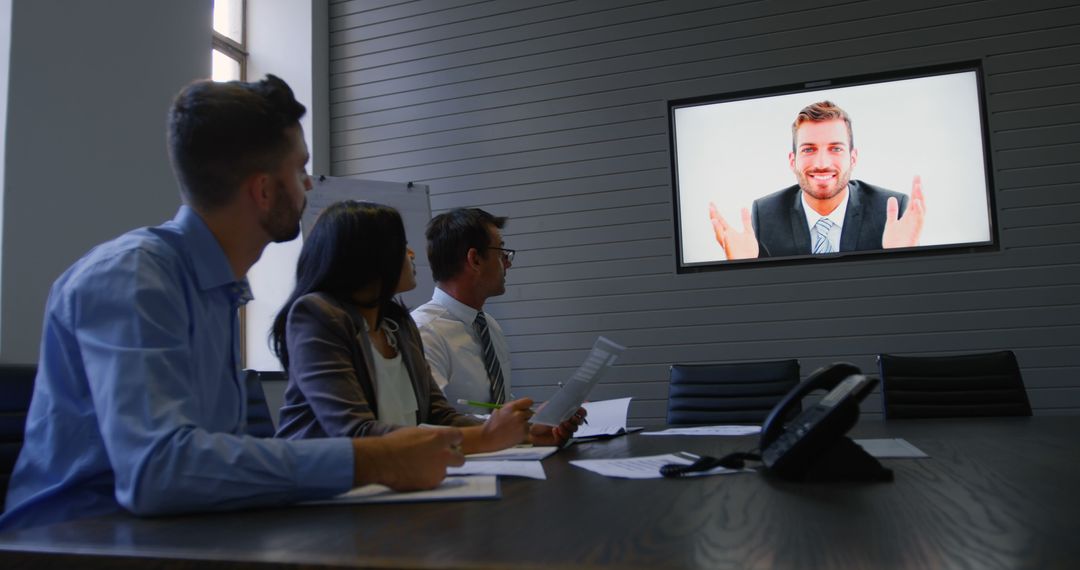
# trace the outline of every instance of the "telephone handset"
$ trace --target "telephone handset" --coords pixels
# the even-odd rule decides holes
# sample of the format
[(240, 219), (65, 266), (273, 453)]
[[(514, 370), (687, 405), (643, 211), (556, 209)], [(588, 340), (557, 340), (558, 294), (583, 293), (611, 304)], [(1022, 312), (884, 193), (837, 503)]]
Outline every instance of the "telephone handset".
[[(871, 391), (878, 381), (862, 375), (857, 367), (848, 363), (837, 363), (817, 370), (785, 396), (772, 410), (763, 424), (759, 448), (767, 471), (787, 479), (808, 480), (892, 480), (892, 473), (845, 435), (858, 420), (859, 404)], [(827, 394), (813, 406), (804, 410), (788, 423), (783, 422), (809, 393), (816, 390), (828, 390)]]

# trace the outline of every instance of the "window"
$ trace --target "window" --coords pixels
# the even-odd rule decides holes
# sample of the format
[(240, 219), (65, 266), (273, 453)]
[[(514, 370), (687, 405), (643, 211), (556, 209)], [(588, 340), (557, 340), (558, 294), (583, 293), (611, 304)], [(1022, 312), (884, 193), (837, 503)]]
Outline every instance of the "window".
[(246, 76), (246, 62), (248, 54), (246, 49), (244, 24), (246, 8), (246, 0), (214, 0), (212, 54), (212, 80), (220, 81), (244, 80)]

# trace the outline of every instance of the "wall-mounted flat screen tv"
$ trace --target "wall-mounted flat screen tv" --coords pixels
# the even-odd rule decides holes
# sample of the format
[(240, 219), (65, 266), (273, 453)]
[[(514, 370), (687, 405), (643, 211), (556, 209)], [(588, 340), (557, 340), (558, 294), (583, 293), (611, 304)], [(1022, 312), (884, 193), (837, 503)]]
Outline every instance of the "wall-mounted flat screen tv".
[(975, 62), (865, 76), (826, 80), (752, 91), (668, 101), (678, 272), (748, 266), (765, 262), (815, 262), (961, 250), (996, 249), (995, 218), (981, 67)]

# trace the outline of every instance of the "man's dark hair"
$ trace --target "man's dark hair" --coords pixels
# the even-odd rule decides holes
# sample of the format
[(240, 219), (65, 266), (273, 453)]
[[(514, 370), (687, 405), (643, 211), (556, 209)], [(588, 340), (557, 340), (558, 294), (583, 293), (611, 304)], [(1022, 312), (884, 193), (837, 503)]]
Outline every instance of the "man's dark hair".
[(477, 208), (458, 208), (436, 216), (430, 221), (426, 229), (427, 247), (427, 254), (434, 280), (440, 282), (449, 280), (459, 273), (464, 267), (468, 251), (474, 247), (483, 256), (492, 245), (488, 227), (493, 226), (501, 230), (505, 225), (508, 218), (496, 216)]
[(798, 114), (792, 125), (792, 152), (797, 152), (796, 144), (798, 128), (804, 123), (809, 122), (821, 122), (842, 119), (845, 123), (849, 139), (848, 144), (849, 149), (854, 148), (853, 139), (852, 122), (850, 116), (841, 108), (831, 101), (825, 100), (804, 107)]
[(289, 148), (288, 128), (297, 125), (307, 109), (295, 99), (291, 88), (280, 78), (269, 74), (259, 82), (234, 82), (221, 83), (205, 80), (194, 82), (182, 90), (175, 98), (168, 116), (168, 145), (174, 170), (178, 178), (185, 201), (197, 209), (213, 210), (229, 202), (244, 179), (255, 173), (274, 170)]
[(322, 211), (303, 243), (297, 264), (295, 288), (276, 317), (271, 330), (271, 343), (284, 368), (289, 369), (289, 358), (287, 344), (287, 317), (293, 305), (300, 297), (313, 292), (320, 292), (331, 296), (346, 304), (358, 303), (353, 294), (375, 285), (378, 293), (369, 305), (378, 308), (377, 322), (386, 317), (400, 321), (408, 312), (393, 300), (403, 269), (403, 263), (407, 249), (407, 240), (401, 216), (394, 208), (376, 203), (349, 200), (332, 204)]

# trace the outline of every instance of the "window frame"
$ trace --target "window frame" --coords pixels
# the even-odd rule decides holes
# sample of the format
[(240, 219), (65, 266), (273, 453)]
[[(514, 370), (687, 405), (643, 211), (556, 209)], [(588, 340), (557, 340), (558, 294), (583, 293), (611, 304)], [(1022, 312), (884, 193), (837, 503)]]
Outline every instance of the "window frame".
[(214, 29), (211, 23), (212, 33), (212, 40), (211, 44), (212, 52), (217, 51), (239, 63), (240, 70), (239, 77), (239, 81), (246, 81), (247, 75), (247, 61), (250, 53), (246, 50), (247, 27), (247, 0), (240, 0), (241, 4), (241, 39), (239, 43)]

